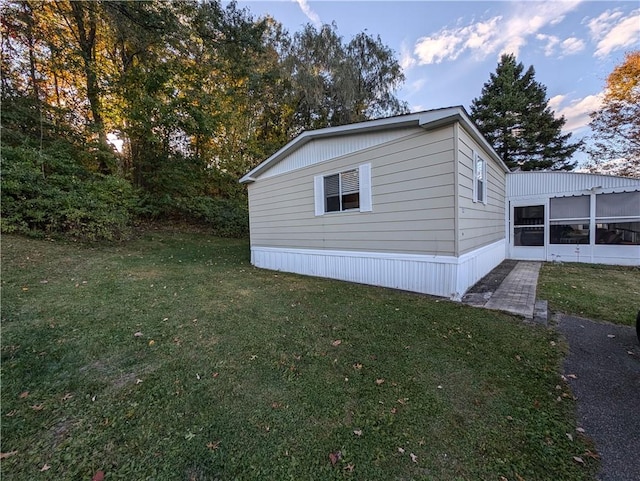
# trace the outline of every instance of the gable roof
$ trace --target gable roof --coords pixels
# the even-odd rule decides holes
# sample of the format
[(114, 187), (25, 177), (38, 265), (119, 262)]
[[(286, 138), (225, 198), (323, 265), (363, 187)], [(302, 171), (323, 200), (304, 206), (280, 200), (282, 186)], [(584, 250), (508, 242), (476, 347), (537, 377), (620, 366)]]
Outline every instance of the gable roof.
[(315, 139), (327, 138), (362, 133), (416, 126), (429, 130), (456, 122), (460, 122), (466, 129), (475, 141), (479, 143), (502, 168), (505, 172), (509, 172), (508, 168), (478, 129), (462, 106), (449, 107), (425, 111), (334, 127), (331, 127), (303, 132), (241, 178), (239, 183), (253, 183), (257, 177), (309, 142)]

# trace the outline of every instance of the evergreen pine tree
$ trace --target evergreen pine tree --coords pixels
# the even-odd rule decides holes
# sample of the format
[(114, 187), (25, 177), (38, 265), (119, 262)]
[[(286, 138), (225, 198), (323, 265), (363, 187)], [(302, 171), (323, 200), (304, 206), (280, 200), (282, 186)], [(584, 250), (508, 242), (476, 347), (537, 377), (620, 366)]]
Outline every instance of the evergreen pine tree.
[(523, 63), (517, 62), (513, 54), (503, 54), (494, 73), (490, 74), (490, 79), (484, 85), (480, 96), (472, 101), (471, 115), (478, 127), (510, 168), (519, 168), (523, 170), (572, 170), (575, 166), (570, 157), (580, 147), (580, 143), (569, 143), (571, 134), (563, 134), (561, 130), (565, 123), (564, 117), (555, 118), (554, 113), (549, 107), (546, 95), (546, 87), (535, 80), (535, 71), (531, 65), (525, 72)]

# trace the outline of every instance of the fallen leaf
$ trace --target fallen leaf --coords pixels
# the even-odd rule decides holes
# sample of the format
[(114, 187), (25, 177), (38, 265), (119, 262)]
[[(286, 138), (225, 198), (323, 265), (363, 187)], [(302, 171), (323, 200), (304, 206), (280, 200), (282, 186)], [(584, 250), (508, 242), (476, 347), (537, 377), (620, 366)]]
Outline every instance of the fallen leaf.
[(22, 291), (27, 291), (30, 289), (27, 287), (22, 287)]
[(417, 462), (417, 457), (414, 453), (410, 453), (410, 455), (412, 462), (417, 463), (418, 461)]
[(11, 417), (15, 416), (18, 412), (17, 410), (12, 410), (4, 415), (7, 417)]
[(515, 473), (515, 475), (517, 479), (517, 481), (525, 481), (525, 479), (517, 473)]
[(138, 378), (137, 380), (136, 378), (135, 384), (137, 385), (142, 383), (143, 381), (143, 380)]
[(404, 454), (405, 452), (405, 450), (401, 447), (399, 447), (397, 448), (399, 453)]
[(393, 408), (390, 410), (391, 414), (396, 414), (397, 412), (397, 408), (393, 407), (395, 408)]
[(353, 365), (354, 369), (361, 370), (363, 367), (364, 366), (360, 363), (356, 363)]
[(51, 466), (45, 463), (43, 467), (40, 470), (41, 472), (49, 470), (51, 467)]
[(337, 462), (341, 459), (342, 455), (343, 454), (339, 451), (335, 451), (337, 452), (333, 452), (329, 453), (329, 458), (332, 465), (333, 466), (335, 466)]
[(362, 434), (362, 430), (354, 430), (353, 433), (357, 436), (361, 436)]
[(32, 405), (31, 408), (35, 411), (40, 411), (44, 409), (44, 404), (42, 403), (37, 405)]
[(330, 344), (335, 347), (339, 346), (342, 342), (340, 339), (336, 339), (338, 340), (335, 340)]
[(573, 435), (570, 433), (566, 433), (567, 438), (571, 441), (573, 441)]
[(219, 446), (221, 442), (222, 441), (218, 441), (214, 442), (211, 442), (207, 443), (207, 448), (213, 451), (214, 450), (216, 450)]
[(593, 459), (600, 459), (600, 456), (596, 453), (595, 453), (590, 450), (586, 450), (585, 452), (585, 456), (589, 457)]
[(97, 471), (93, 476), (91, 481), (103, 481), (105, 476), (104, 472), (102, 471)]
[(380, 378), (378, 379), (376, 379), (375, 383), (378, 385), (382, 385), (385, 381), (384, 379)]
[(615, 338), (616, 336), (612, 334), (608, 334), (607, 337), (610, 338)]
[(573, 374), (568, 374), (567, 377), (573, 379), (577, 379), (577, 375)]
[(349, 472), (353, 472), (355, 465), (352, 463), (350, 463), (343, 468), (344, 470)]
[(278, 409), (282, 407), (282, 404), (278, 402), (273, 402), (271, 406), (274, 409)]
[(71, 399), (72, 397), (73, 399), (73, 394), (71, 393), (67, 393), (63, 396), (62, 401), (66, 401)]
[(148, 344), (149, 346), (153, 346), (155, 343), (156, 342), (152, 339), (153, 340), (150, 340)]
[(579, 427), (577, 427), (576, 430), (578, 432), (584, 434), (585, 432), (585, 430), (583, 428)]
[(213, 378), (218, 378), (219, 376), (219, 372), (214, 372), (212, 375)]
[(408, 400), (408, 398), (401, 398), (397, 400), (398, 403), (402, 405), (405, 405)]
[(143, 333), (139, 331), (134, 333), (134, 337), (142, 337), (143, 335)]
[(19, 396), (19, 398), (23, 399), (29, 396), (29, 392), (27, 391), (22, 392)]
[(1, 453), (0, 451), (0, 459), (4, 459), (17, 454), (19, 452), (16, 450), (4, 453)]
[(578, 456), (574, 456), (573, 459), (576, 462), (580, 464), (585, 464), (583, 459), (582, 458)]

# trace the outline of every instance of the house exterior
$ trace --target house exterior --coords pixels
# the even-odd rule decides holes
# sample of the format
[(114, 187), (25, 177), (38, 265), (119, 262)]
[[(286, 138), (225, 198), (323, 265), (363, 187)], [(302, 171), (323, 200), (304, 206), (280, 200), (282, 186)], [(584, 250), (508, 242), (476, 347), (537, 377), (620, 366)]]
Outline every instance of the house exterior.
[[(457, 299), (506, 258), (640, 264), (640, 201), (640, 181), (569, 173), (511, 173), (461, 107), (450, 107), (303, 133), (241, 178), (248, 188), (252, 265), (263, 268), (382, 286)], [(625, 232), (616, 238), (629, 244), (595, 245), (605, 240), (605, 231)], [(626, 208), (616, 210), (623, 202)]]
[(303, 133), (240, 179), (248, 185), (252, 263), (259, 267), (383, 286), (453, 298), (457, 298), (504, 259), (506, 250), (505, 227), (505, 196), (507, 167), (479, 132), (462, 107), (452, 107)]

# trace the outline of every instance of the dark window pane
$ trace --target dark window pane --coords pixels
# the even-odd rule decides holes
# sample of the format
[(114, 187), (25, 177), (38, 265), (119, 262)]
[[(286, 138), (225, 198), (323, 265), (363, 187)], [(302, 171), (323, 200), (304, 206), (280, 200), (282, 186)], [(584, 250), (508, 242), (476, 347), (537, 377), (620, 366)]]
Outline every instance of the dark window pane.
[(355, 209), (359, 209), (359, 193), (355, 192), (357, 193), (342, 195), (342, 210)]
[(544, 246), (544, 228), (540, 227), (515, 227), (514, 230), (514, 246)]
[(340, 198), (341, 197), (337, 196), (326, 197), (326, 206), (325, 211), (328, 212), (333, 212), (340, 211)]
[(631, 245), (640, 245), (640, 222), (622, 222), (618, 223), (598, 223), (596, 231), (596, 244), (602, 244)]
[(544, 225), (544, 205), (537, 205), (535, 206), (514, 207), (514, 225)]
[(477, 200), (478, 202), (482, 202), (484, 201), (483, 194), (484, 196), (483, 185), (483, 181), (481, 180), (477, 180)]
[(579, 224), (563, 224), (559, 223), (550, 225), (550, 244), (589, 244), (589, 225), (588, 220), (584, 220), (585, 223)]

